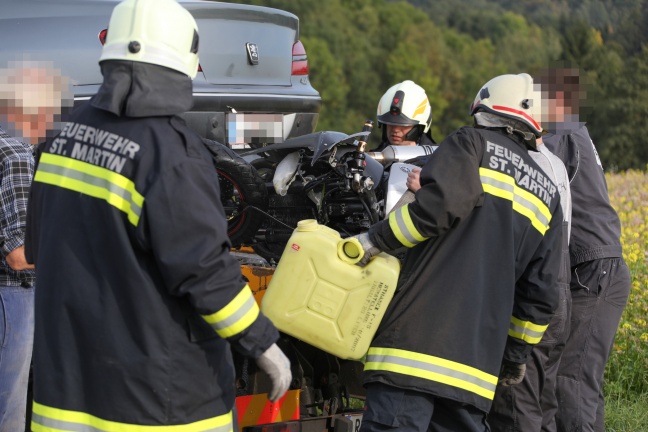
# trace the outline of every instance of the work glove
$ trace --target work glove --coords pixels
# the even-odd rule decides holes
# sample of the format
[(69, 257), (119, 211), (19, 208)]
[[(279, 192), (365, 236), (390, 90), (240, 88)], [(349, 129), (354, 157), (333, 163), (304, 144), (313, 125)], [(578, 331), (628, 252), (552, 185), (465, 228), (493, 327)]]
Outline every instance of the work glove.
[(289, 388), (292, 378), (290, 366), (290, 361), (276, 344), (273, 344), (262, 354), (256, 360), (257, 365), (270, 377), (272, 384), (272, 388), (268, 396), (271, 402), (275, 402), (283, 396)]
[(522, 382), (525, 375), (526, 368), (526, 364), (522, 363), (515, 363), (504, 359), (501, 366), (500, 374), (498, 383), (503, 386), (507, 387), (512, 385), (516, 385)]
[(372, 257), (380, 253), (381, 251), (371, 240), (367, 231), (354, 237), (359, 241), (363, 249), (364, 253), (363, 258), (356, 264), (362, 267), (366, 266)]

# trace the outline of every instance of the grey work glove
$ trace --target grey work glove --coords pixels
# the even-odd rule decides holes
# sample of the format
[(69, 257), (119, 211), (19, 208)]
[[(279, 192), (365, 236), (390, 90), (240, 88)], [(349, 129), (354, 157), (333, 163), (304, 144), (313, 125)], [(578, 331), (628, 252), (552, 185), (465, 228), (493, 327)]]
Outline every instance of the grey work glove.
[(356, 264), (362, 267), (368, 264), (368, 263), (372, 257), (380, 253), (381, 251), (371, 240), (367, 231), (354, 237), (359, 241), (363, 249), (364, 253), (363, 258)]
[(526, 364), (522, 363), (514, 363), (507, 360), (503, 360), (501, 367), (499, 379), (498, 383), (503, 386), (507, 386), (516, 385), (522, 382), (525, 375), (526, 369)]
[(275, 402), (283, 396), (289, 388), (292, 378), (290, 366), (290, 361), (276, 344), (273, 344), (262, 354), (256, 360), (257, 365), (268, 374), (272, 382), (272, 388), (268, 396), (271, 401)]

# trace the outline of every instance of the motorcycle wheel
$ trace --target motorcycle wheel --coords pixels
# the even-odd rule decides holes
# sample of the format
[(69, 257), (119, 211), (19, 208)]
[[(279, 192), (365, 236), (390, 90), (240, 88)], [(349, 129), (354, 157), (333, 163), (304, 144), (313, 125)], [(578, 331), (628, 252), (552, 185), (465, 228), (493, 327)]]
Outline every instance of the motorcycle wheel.
[(230, 149), (224, 146), (219, 146), (214, 157), (220, 184), (221, 200), (228, 222), (228, 235), (233, 246), (237, 247), (250, 243), (263, 221), (263, 216), (254, 209), (267, 211), (268, 203), (268, 195), (265, 182), (257, 173), (256, 169)]

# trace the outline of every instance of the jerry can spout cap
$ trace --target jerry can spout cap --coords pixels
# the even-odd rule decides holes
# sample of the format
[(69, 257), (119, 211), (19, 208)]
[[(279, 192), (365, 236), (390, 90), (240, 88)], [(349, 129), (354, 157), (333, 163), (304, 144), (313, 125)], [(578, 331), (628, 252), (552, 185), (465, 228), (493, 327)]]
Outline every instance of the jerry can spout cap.
[(355, 264), (361, 260), (364, 254), (364, 250), (359, 240), (353, 237), (351, 237), (340, 241), (339, 240), (337, 253), (339, 259), (350, 264)]
[(301, 231), (305, 232), (310, 231), (316, 231), (319, 229), (319, 225), (316, 219), (306, 219), (304, 220), (300, 220), (297, 225), (297, 231)]

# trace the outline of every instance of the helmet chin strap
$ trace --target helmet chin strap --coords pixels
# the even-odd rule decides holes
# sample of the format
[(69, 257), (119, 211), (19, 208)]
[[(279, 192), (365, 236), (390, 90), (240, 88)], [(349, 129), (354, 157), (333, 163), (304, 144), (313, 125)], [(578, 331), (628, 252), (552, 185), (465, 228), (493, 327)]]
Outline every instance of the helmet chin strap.
[(423, 133), (423, 129), (422, 125), (416, 125), (406, 134), (403, 136), (404, 140), (417, 142)]
[(521, 130), (520, 129), (516, 129), (509, 125), (506, 125), (506, 130), (509, 135), (515, 134), (519, 136), (523, 139), (524, 143), (530, 147), (537, 150), (536, 138), (534, 134), (530, 132)]

